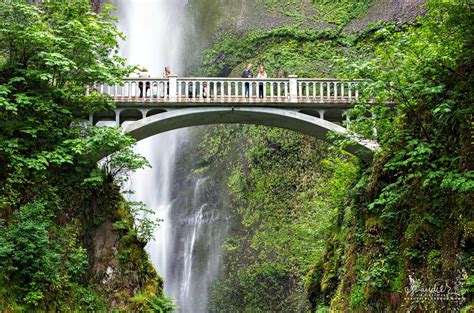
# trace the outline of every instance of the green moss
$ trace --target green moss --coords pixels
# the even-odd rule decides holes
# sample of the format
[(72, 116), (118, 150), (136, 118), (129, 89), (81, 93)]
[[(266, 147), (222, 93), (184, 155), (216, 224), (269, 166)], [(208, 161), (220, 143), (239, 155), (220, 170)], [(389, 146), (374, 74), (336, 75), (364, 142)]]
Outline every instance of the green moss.
[(366, 306), (366, 296), (365, 287), (361, 285), (356, 285), (352, 287), (350, 295), (350, 300), (349, 305), (350, 303), (350, 309), (353, 311), (363, 311)]
[(129, 300), (135, 305), (136, 305), (135, 309), (153, 312), (159, 312), (161, 313), (172, 312), (176, 307), (172, 300), (166, 297), (158, 297), (155, 292), (151, 292), (144, 291), (146, 292), (141, 292), (136, 295)]
[(471, 221), (466, 222), (464, 225), (464, 234), (463, 236), (466, 241), (474, 242), (474, 221), (471, 220)]
[(394, 291), (401, 293), (404, 291), (405, 282), (404, 281), (404, 273), (403, 269), (399, 269), (398, 272), (398, 274), (391, 284), (391, 290)]
[(320, 20), (339, 26), (344, 26), (349, 22), (354, 19), (359, 18), (365, 14), (370, 6), (373, 0), (341, 0), (337, 1), (325, 0), (311, 0), (315, 5), (317, 9), (316, 15), (313, 19), (317, 21)]
[(356, 52), (357, 48), (348, 49), (353, 43), (354, 38), (329, 29), (323, 30), (303, 30), (293, 26), (287, 26), (267, 31), (256, 31), (247, 33), (242, 36), (229, 33), (222, 35), (213, 47), (205, 52), (205, 56), (201, 66), (191, 72), (203, 75), (218, 76), (228, 76), (239, 77), (246, 63), (264, 64), (270, 77), (274, 76), (279, 68), (288, 74), (295, 74), (301, 77), (326, 77), (334, 74), (335, 68), (332, 67), (336, 59), (341, 59), (350, 55), (354, 58), (361, 55)]
[(381, 219), (377, 217), (371, 217), (365, 220), (365, 230), (368, 234), (375, 235), (376, 235), (383, 231), (383, 227)]
[(442, 258), (441, 251), (437, 250), (433, 250), (429, 252), (428, 257), (428, 264), (430, 267), (432, 271), (438, 271), (441, 269), (442, 263)]

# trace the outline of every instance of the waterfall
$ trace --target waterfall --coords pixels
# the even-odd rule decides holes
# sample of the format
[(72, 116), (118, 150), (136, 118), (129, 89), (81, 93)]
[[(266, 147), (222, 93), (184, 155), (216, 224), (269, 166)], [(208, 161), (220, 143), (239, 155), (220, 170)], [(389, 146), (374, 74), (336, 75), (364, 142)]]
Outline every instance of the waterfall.
[[(149, 160), (152, 168), (142, 169), (130, 175), (130, 187), (135, 193), (128, 198), (134, 201), (143, 201), (163, 222), (154, 234), (155, 238), (145, 246), (158, 273), (164, 278), (165, 294), (176, 300), (179, 312), (207, 312), (207, 304), (208, 290), (213, 280), (218, 274), (221, 263), (221, 248), (227, 232), (226, 220), (219, 211), (219, 198), (211, 181), (206, 177), (200, 177), (192, 173), (196, 160), (185, 156), (196, 154), (196, 149), (190, 139), (190, 130), (184, 129), (164, 133), (147, 139), (137, 143), (135, 150)], [(116, 0), (111, 2), (118, 7), (119, 28), (127, 37), (126, 42), (122, 43), (121, 54), (128, 59), (128, 64), (137, 64), (148, 67), (152, 77), (161, 76), (164, 66), (170, 66), (178, 75), (184, 71), (182, 59), (183, 44), (185, 21), (189, 21), (185, 16), (187, 0)]]

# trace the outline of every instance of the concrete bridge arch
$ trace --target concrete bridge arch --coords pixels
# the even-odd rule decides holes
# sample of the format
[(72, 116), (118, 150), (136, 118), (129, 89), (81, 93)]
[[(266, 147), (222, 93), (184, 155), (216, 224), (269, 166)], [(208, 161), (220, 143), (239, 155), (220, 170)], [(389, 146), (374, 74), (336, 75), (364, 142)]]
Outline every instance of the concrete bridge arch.
[[(146, 113), (143, 118), (123, 125), (123, 130), (137, 140), (141, 140), (163, 132), (185, 127), (216, 124), (229, 123), (252, 124), (284, 128), (305, 134), (328, 142), (327, 133), (331, 131), (343, 134), (348, 132), (345, 128), (332, 122), (317, 117), (291, 110), (267, 107), (192, 107), (172, 110), (146, 117)], [(370, 162), (374, 151), (378, 146), (376, 142), (354, 138), (354, 144), (344, 148), (349, 152), (357, 156), (365, 162)]]

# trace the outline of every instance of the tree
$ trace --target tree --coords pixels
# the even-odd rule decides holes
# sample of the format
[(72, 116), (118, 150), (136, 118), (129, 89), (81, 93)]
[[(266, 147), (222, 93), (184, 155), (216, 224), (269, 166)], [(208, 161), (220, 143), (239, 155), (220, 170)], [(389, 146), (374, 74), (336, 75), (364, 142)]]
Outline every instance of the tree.
[[(93, 216), (89, 204), (91, 195), (106, 184), (113, 185), (113, 179), (102, 179), (94, 185), (94, 173), (100, 172), (97, 168), (97, 157), (105, 152), (124, 150), (115, 161), (109, 159), (109, 165), (119, 165), (118, 171), (112, 168), (101, 172), (102, 178), (124, 169), (133, 169), (147, 163), (131, 152), (132, 139), (122, 134), (118, 129), (90, 127), (86, 129), (75, 126), (82, 115), (113, 108), (114, 104), (110, 98), (94, 92), (87, 94), (86, 89), (95, 83), (115, 84), (131, 72), (132, 67), (125, 66), (125, 60), (118, 56), (118, 39), (124, 37), (116, 28), (116, 20), (111, 14), (112, 7), (104, 5), (100, 13), (91, 12), (89, 0), (64, 1), (54, 0), (33, 4), (26, 1), (0, 1), (0, 227), (2, 234), (0, 241), (0, 310), (10, 310), (17, 304), (36, 306), (43, 309), (55, 310), (63, 300), (83, 296), (87, 304), (95, 298), (85, 285), (75, 293), (73, 287), (85, 283), (83, 275), (87, 267), (87, 256), (80, 237), (86, 226), (77, 221), (84, 216)], [(6, 307), (4, 303), (17, 303)]]
[(124, 59), (117, 56), (118, 48), (117, 38), (123, 37), (116, 28), (108, 6), (100, 15), (90, 12), (88, 1), (74, 1), (66, 3), (62, 1), (50, 1), (38, 6), (30, 5), (19, 2), (0, 3), (0, 138), (2, 142), (0, 149), (0, 179), (6, 182), (0, 191), (0, 202), (3, 207), (19, 204), (21, 197), (15, 190), (20, 190), (19, 186), (35, 179), (43, 179), (53, 167), (60, 167), (66, 164), (72, 164), (77, 156), (86, 152), (79, 149), (78, 142), (70, 139), (85, 137), (80, 128), (69, 127), (76, 120), (75, 113), (81, 112), (85, 114), (111, 108), (114, 104), (109, 98), (93, 93), (86, 95), (85, 91), (87, 87), (95, 83), (116, 83), (131, 70), (124, 65)]

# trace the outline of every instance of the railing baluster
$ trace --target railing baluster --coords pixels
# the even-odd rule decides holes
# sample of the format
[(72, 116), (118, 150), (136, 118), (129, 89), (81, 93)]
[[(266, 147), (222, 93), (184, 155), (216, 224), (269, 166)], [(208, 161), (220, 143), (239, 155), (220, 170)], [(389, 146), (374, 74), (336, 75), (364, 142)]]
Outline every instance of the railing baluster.
[[(336, 102), (349, 103), (353, 100), (359, 100), (358, 81), (327, 79), (312, 79), (300, 80), (296, 78), (284, 79), (258, 79), (208, 78), (194, 78), (186, 79), (173, 76), (173, 82), (169, 79), (138, 78), (124, 79), (123, 85), (115, 84), (94, 84), (85, 90), (86, 94), (97, 92), (115, 98), (117, 102), (124, 101), (132, 102), (134, 98), (138, 97), (142, 89), (142, 99), (149, 99), (153, 102), (181, 101), (185, 98), (192, 102), (207, 102), (210, 98), (219, 99), (221, 103), (230, 102), (236, 102), (238, 98), (245, 97), (245, 90), (248, 83), (248, 97), (252, 99), (259, 98), (263, 88), (263, 97), (275, 101), (296, 103), (300, 102), (323, 103), (332, 103)], [(290, 81), (291, 83), (292, 93), (290, 98)]]
[(320, 90), (320, 102), (323, 102), (324, 93), (323, 82), (319, 82)]

